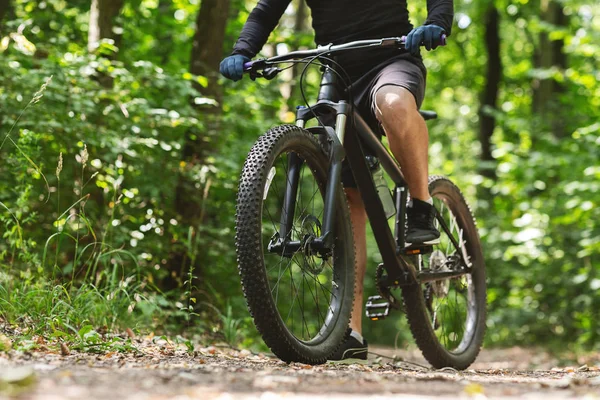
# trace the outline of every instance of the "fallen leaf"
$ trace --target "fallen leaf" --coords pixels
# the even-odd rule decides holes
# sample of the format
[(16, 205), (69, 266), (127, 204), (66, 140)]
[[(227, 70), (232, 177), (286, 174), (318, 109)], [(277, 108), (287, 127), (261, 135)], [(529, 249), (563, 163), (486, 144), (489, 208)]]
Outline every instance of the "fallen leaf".
[(471, 396), (476, 396), (485, 394), (484, 393), (484, 388), (480, 384), (474, 383), (470, 383), (465, 386), (464, 391), (467, 394)]
[(129, 328), (127, 328), (126, 331), (127, 336), (131, 339), (135, 339), (135, 335), (133, 331)]
[(61, 355), (66, 356), (70, 355), (70, 351), (67, 345), (63, 342), (60, 346), (61, 350)]

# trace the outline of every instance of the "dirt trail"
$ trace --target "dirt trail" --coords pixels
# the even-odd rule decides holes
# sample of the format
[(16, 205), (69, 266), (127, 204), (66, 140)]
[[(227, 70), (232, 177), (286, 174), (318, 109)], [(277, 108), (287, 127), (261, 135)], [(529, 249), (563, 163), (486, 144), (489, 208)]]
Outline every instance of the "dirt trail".
[[(333, 365), (311, 366), (300, 364), (287, 364), (266, 355), (211, 347), (197, 349), (190, 355), (183, 345), (172, 345), (163, 340), (145, 340), (136, 341), (137, 352), (123, 353), (59, 355), (57, 351), (0, 353), (0, 398), (39, 399), (158, 399), (294, 399), (302, 398), (336, 400), (369, 397), (375, 399), (398, 398), (400, 394), (403, 399), (504, 398), (535, 398), (556, 399), (579, 398), (600, 399), (600, 360), (590, 358), (585, 366), (556, 368), (556, 361), (544, 353), (514, 348), (510, 349), (483, 351), (477, 363), (469, 371), (459, 372), (451, 370), (431, 371), (416, 352), (397, 352), (387, 349), (373, 349), (368, 365)], [(387, 356), (401, 355), (403, 361), (395, 361)]]

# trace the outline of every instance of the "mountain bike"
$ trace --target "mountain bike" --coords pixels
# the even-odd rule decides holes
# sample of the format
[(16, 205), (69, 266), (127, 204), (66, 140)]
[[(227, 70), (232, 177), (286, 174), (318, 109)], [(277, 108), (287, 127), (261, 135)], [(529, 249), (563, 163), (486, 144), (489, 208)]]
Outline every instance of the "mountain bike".
[[(255, 324), (264, 341), (281, 360), (316, 364), (323, 363), (340, 345), (346, 336), (353, 300), (355, 280), (355, 260), (352, 225), (340, 175), (343, 158), (347, 159), (357, 183), (383, 261), (375, 270), (378, 295), (368, 298), (365, 314), (372, 320), (384, 319), (392, 309), (404, 313), (416, 342), (424, 356), (433, 367), (467, 368), (477, 357), (484, 337), (486, 309), (486, 288), (485, 265), (475, 220), (459, 188), (444, 176), (429, 177), (429, 187), (436, 209), (436, 224), (441, 233), (440, 244), (432, 246), (407, 246), (405, 242), (405, 214), (410, 195), (402, 172), (375, 132), (378, 127), (369, 126), (344, 93), (344, 76), (336, 67), (334, 57), (341, 52), (390, 46), (402, 49), (405, 38), (396, 37), (325, 46), (249, 62), (244, 69), (253, 78), (271, 79), (284, 69), (279, 66), (284, 63), (304, 63), (303, 76), (309, 64), (319, 64), (323, 73), (317, 103), (297, 108), (295, 125), (282, 125), (271, 129), (259, 138), (250, 151), (244, 165), (239, 184), (236, 221), (236, 245), (243, 292)], [(374, 154), (394, 185), (392, 196), (397, 211), (393, 220), (388, 222), (364, 149)], [(421, 111), (425, 119), (436, 118), (435, 112)]]

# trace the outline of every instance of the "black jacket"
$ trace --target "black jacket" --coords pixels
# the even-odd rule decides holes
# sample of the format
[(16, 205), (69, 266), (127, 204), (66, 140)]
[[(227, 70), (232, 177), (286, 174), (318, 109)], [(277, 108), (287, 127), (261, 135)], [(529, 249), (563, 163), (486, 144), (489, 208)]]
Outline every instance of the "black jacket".
[[(354, 40), (371, 39), (407, 35), (413, 27), (409, 20), (406, 0), (306, 0), (311, 10), (316, 43), (320, 45), (345, 43)], [(292, 0), (260, 0), (251, 13), (234, 48), (233, 54), (242, 54), (252, 59), (262, 48)], [(340, 60), (352, 75), (356, 76), (399, 52), (388, 49), (382, 50), (373, 54), (366, 55), (355, 52)], [(424, 25), (435, 24), (445, 29), (446, 33), (450, 35), (453, 18), (453, 0), (427, 0), (428, 17)]]

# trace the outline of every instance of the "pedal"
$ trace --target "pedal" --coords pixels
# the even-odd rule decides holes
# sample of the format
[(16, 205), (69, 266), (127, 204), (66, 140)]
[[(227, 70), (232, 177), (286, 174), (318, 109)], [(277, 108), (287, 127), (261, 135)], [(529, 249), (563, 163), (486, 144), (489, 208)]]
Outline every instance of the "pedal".
[(366, 306), (366, 316), (371, 320), (375, 321), (383, 319), (389, 315), (390, 306), (388, 302), (380, 296), (376, 295), (377, 296), (370, 296), (367, 301)]
[(403, 248), (405, 249), (400, 249), (399, 253), (405, 255), (411, 255), (428, 254), (433, 252), (433, 246), (429, 245), (423, 245), (419, 246), (410, 246)]

